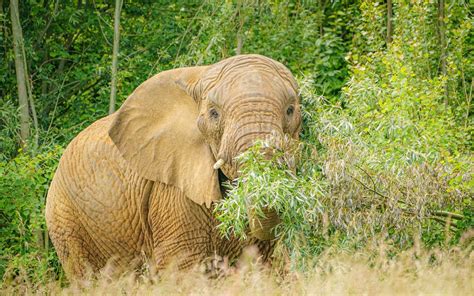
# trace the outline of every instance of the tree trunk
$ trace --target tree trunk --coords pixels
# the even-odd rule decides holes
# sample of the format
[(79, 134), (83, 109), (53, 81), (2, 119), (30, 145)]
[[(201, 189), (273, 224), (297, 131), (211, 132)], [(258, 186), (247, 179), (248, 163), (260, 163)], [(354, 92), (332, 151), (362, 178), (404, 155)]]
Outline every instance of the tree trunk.
[(20, 116), (20, 142), (22, 147), (24, 147), (29, 136), (29, 123), (30, 121), (28, 107), (28, 98), (26, 80), (26, 71), (23, 54), (23, 40), (22, 31), (19, 19), (18, 0), (10, 0), (10, 9), (12, 26), (13, 40), (13, 46), (15, 58), (15, 65), (17, 82)]
[(387, 0), (387, 32), (386, 41), (387, 45), (391, 43), (392, 42), (393, 28), (393, 10), (392, 0)]
[(319, 29), (320, 37), (321, 39), (324, 35), (324, 27), (325, 15), (325, 11), (326, 1), (324, 0), (319, 0), (319, 5), (318, 5), (320, 16), (319, 25)]
[(112, 73), (111, 90), (109, 106), (109, 114), (115, 112), (116, 97), (117, 87), (117, 72), (118, 54), (119, 50), (120, 30), (120, 16), (123, 0), (116, 0), (115, 6), (114, 23), (114, 38), (113, 45), (112, 68)]
[[(8, 34), (7, 29), (5, 25), (6, 23), (6, 19), (4, 18), (3, 5), (3, 0), (0, 0), (0, 13), (2, 17), (1, 18), (3, 21), (2, 25), (1, 23), (1, 28), (3, 35), (3, 40), (8, 40)], [(3, 57), (5, 62), (7, 61), (9, 45), (8, 46), (7, 42), (4, 42), (3, 47), (4, 47), (3, 51), (4, 55)], [(0, 96), (3, 96), (2, 91), (0, 91)]]
[(237, 35), (237, 42), (236, 55), (240, 55), (242, 50), (243, 44), (243, 40), (240, 30)]
[[(446, 49), (445, 26), (445, 0), (438, 0), (438, 22), (439, 38), (441, 53), (440, 52), (441, 72), (444, 77), (447, 75)], [(447, 106), (449, 102), (448, 97), (448, 86), (445, 82), (444, 89), (444, 104)]]
[(36, 110), (34, 101), (33, 96), (33, 88), (32, 83), (28, 75), (28, 70), (26, 58), (26, 54), (24, 48), (24, 46), (22, 46), (22, 50), (23, 62), (25, 70), (25, 80), (27, 88), (28, 99), (29, 109), (31, 113), (33, 121), (34, 131), (35, 129), (34, 143), (33, 147), (30, 147), (30, 150), (34, 153), (36, 153), (36, 149), (38, 148), (39, 140), (39, 127)]
[(237, 44), (236, 51), (236, 55), (240, 55), (242, 51), (243, 43), (242, 29), (245, 21), (245, 15), (242, 13), (243, 5), (242, 1), (239, 1), (237, 5), (237, 16), (239, 24), (239, 25), (236, 38)]

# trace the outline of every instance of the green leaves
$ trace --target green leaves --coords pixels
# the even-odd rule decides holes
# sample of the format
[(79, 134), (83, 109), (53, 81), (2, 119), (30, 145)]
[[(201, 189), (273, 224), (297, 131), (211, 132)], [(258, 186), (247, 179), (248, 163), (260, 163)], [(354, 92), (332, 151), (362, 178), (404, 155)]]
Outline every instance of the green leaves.
[[(55, 147), (50, 150), (32, 157), (27, 154), (21, 153), (13, 159), (7, 162), (0, 162), (0, 264), (0, 277), (3, 277), (6, 268), (10, 268), (10, 273), (14, 273), (16, 268), (23, 268), (27, 266), (23, 264), (25, 259), (33, 254), (42, 260), (36, 259), (28, 262), (28, 270), (22, 271), (34, 274), (37, 268), (44, 268), (48, 263), (43, 260), (50, 256), (52, 251), (45, 248), (46, 228), (44, 218), (44, 209), (47, 191), (53, 174), (63, 149), (59, 147)], [(21, 266), (12, 262), (23, 262)]]
[[(229, 195), (216, 208), (221, 230), (228, 235), (246, 236), (249, 211), (261, 212), (266, 207), (274, 208), (280, 214), (282, 221), (277, 228), (278, 241), (276, 253), (287, 256), (292, 267), (302, 267), (329, 245), (334, 248), (361, 247), (372, 239), (381, 237), (398, 250), (406, 249), (419, 239), (429, 246), (458, 242), (464, 230), (472, 228), (472, 193), (473, 171), (469, 132), (470, 128), (462, 124), (464, 115), (450, 105), (444, 104), (446, 77), (435, 75), (432, 66), (431, 46), (421, 47), (410, 39), (426, 39), (433, 32), (425, 32), (428, 26), (408, 27), (409, 18), (421, 15), (426, 18), (432, 14), (431, 8), (419, 4), (412, 13), (402, 3), (399, 10), (409, 17), (400, 26), (390, 46), (385, 49), (380, 24), (365, 23), (362, 33), (368, 44), (355, 48), (347, 60), (352, 61), (351, 78), (344, 88), (339, 102), (333, 102), (320, 95), (321, 78), (312, 73), (299, 78), (303, 105), (303, 125), (301, 150), (295, 153), (299, 159), (296, 175), (278, 160), (284, 155), (276, 153), (271, 161), (259, 154), (259, 145), (243, 154), (241, 174), (235, 185), (230, 188)], [(371, 4), (366, 13), (369, 20), (381, 22), (379, 7)], [(325, 43), (318, 39), (317, 44), (325, 57), (319, 61), (323, 67), (328, 66), (331, 49), (324, 50)], [(444, 210), (458, 215), (456, 219), (437, 215)]]
[[(298, 175), (291, 168), (294, 164), (294, 158), (302, 153), (299, 148), (287, 148), (280, 151), (274, 151), (271, 159), (267, 159), (261, 152), (262, 147), (269, 147), (268, 143), (260, 142), (240, 156), (238, 160), (241, 164), (240, 175), (232, 186), (228, 184), (229, 190), (227, 195), (215, 208), (216, 217), (221, 223), (218, 227), (225, 236), (234, 235), (243, 239), (248, 236), (249, 213), (253, 212), (260, 217), (264, 217), (264, 209), (274, 209), (278, 214), (281, 222), (276, 228), (277, 237), (285, 246), (290, 247), (298, 243), (301, 235), (311, 233), (315, 221), (319, 219), (324, 210), (320, 200), (326, 193), (322, 182), (316, 177), (318, 173), (304, 167)], [(303, 250), (293, 250), (298, 253)], [(295, 145), (290, 143), (286, 145)]]

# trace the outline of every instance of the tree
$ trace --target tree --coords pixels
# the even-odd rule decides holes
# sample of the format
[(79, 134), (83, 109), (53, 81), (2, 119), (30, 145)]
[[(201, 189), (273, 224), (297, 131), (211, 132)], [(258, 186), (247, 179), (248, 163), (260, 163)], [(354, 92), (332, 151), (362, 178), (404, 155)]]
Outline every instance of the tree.
[[(441, 68), (441, 74), (446, 77), (447, 71), (446, 53), (445, 22), (445, 0), (438, 0), (438, 22), (439, 40), (441, 52), (440, 56)], [(448, 88), (447, 83), (445, 83), (444, 90), (444, 104), (448, 106)]]
[(242, 32), (243, 26), (245, 22), (245, 12), (241, 10), (243, 10), (244, 9), (242, 1), (239, 1), (237, 5), (237, 14), (239, 25), (237, 33), (237, 40), (236, 55), (240, 55), (242, 50), (243, 44), (243, 34)]
[(20, 138), (21, 146), (25, 146), (27, 139), (29, 136), (29, 128), (30, 118), (28, 108), (28, 98), (26, 76), (27, 78), (27, 70), (24, 61), (23, 36), (19, 18), (18, 0), (10, 0), (10, 9), (12, 26), (13, 40), (13, 45), (15, 60), (15, 64), (17, 83), (18, 96), (19, 100), (20, 122)]
[(112, 73), (111, 90), (109, 106), (109, 114), (115, 112), (116, 97), (117, 87), (117, 72), (118, 54), (119, 50), (120, 30), (120, 15), (123, 2), (122, 0), (116, 0), (115, 6), (114, 23), (114, 38), (113, 45), (112, 68)]
[(392, 42), (393, 28), (393, 20), (392, 22), (393, 14), (393, 10), (392, 0), (387, 0), (387, 32), (386, 41), (387, 45), (391, 43)]

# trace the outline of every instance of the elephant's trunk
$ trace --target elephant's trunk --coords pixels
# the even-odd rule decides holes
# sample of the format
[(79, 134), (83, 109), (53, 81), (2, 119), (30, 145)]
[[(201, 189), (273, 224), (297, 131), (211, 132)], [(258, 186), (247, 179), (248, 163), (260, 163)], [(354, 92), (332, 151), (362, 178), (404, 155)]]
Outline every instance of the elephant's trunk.
[[(236, 141), (236, 151), (238, 151), (237, 155), (245, 151), (250, 147), (258, 140), (266, 140), (273, 141), (275, 145), (279, 140), (274, 138), (280, 138), (280, 128), (274, 123), (270, 121), (264, 122), (258, 123), (253, 129), (251, 128), (245, 133), (240, 134)], [(248, 214), (249, 216), (250, 234), (255, 237), (261, 240), (270, 240), (275, 238), (274, 227), (280, 223), (280, 219), (275, 210), (264, 208), (263, 211), (263, 217), (260, 217), (255, 211), (250, 210)], [(269, 158), (272, 158), (272, 149), (267, 149), (262, 152)]]
[(253, 210), (249, 211), (249, 216), (250, 234), (255, 237), (261, 240), (271, 240), (275, 238), (274, 228), (280, 223), (280, 219), (276, 211), (272, 209), (264, 208), (263, 211), (264, 217), (259, 217), (257, 213)]
[[(236, 177), (238, 173), (238, 163), (235, 162), (234, 158), (249, 149), (258, 140), (271, 140), (273, 145), (277, 145), (283, 134), (281, 124), (281, 120), (276, 112), (268, 112), (272, 109), (267, 107), (265, 108), (254, 108), (247, 110), (240, 110), (239, 117), (232, 126), (234, 131), (226, 134), (231, 136), (224, 140), (221, 149), (221, 155), (224, 155), (225, 162), (223, 169), (228, 177), (232, 179)], [(255, 237), (262, 240), (272, 240), (275, 236), (273, 230), (276, 225), (281, 222), (276, 211), (265, 208), (263, 211), (264, 217), (260, 217), (253, 210), (249, 210), (250, 234)], [(272, 157), (272, 149), (268, 149), (264, 152), (268, 157)], [(227, 172), (230, 172), (228, 176)]]

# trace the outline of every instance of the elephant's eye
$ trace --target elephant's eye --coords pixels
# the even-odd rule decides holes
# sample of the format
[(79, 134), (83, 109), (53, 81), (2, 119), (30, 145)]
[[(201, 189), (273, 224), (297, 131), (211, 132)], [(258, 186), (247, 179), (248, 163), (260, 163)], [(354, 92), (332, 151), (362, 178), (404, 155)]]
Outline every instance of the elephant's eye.
[(289, 106), (286, 112), (288, 116), (289, 116), (293, 115), (294, 111), (294, 106)]
[(209, 111), (209, 117), (213, 119), (217, 119), (219, 116), (219, 114), (216, 109), (212, 108)]

